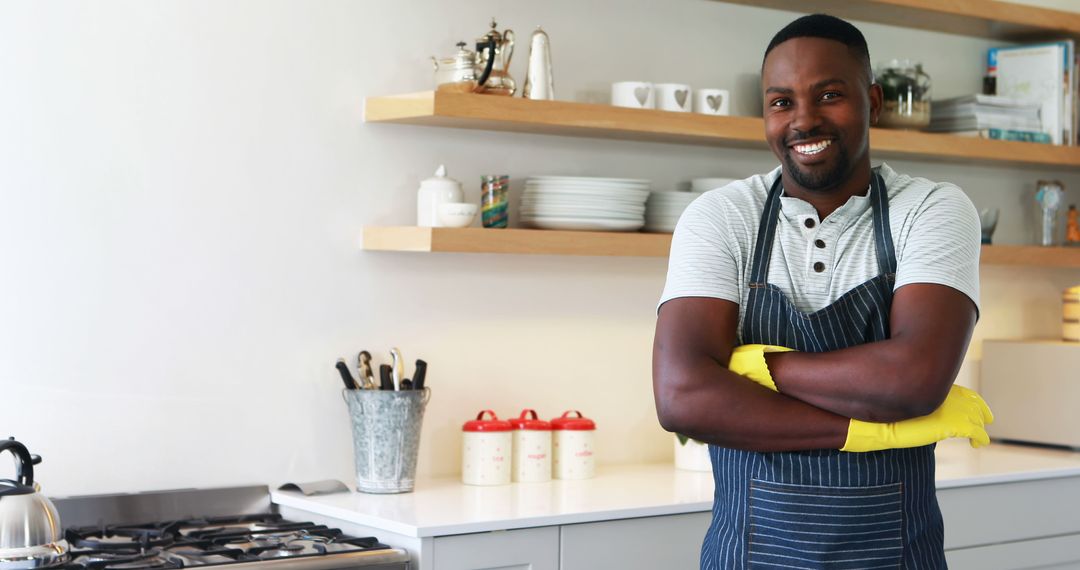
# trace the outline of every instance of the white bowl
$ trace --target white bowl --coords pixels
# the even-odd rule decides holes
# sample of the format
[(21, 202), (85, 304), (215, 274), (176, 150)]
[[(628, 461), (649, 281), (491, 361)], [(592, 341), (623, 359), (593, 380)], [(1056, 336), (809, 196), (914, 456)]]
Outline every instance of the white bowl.
[(452, 227), (459, 228), (469, 226), (473, 221), (478, 210), (478, 205), (470, 203), (443, 203), (438, 206), (438, 214), (440, 222), (446, 227)]

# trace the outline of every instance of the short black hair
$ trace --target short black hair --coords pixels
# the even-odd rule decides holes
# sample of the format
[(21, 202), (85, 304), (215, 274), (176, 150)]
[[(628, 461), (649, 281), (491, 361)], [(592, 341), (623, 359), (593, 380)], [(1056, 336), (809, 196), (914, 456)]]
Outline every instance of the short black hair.
[(777, 46), (791, 39), (806, 37), (822, 38), (837, 41), (848, 47), (850, 52), (865, 66), (867, 77), (870, 84), (874, 80), (867, 43), (861, 31), (849, 22), (833, 16), (819, 13), (801, 17), (791, 22), (777, 33), (770, 42), (763, 57), (762, 66), (769, 53)]

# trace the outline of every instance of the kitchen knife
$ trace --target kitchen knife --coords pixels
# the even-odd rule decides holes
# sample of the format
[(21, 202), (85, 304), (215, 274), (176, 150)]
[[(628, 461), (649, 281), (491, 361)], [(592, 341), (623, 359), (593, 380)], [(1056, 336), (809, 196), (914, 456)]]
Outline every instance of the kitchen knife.
[(340, 374), (346, 389), (352, 390), (357, 389), (359, 385), (355, 381), (352, 376), (348, 366), (344, 359), (339, 359), (335, 365)]
[(400, 349), (395, 347), (391, 349), (392, 363), (392, 378), (395, 391), (400, 389), (400, 383), (404, 376), (404, 364), (402, 355)]
[(413, 389), (420, 390), (424, 388), (424, 384), (426, 373), (427, 363), (423, 360), (417, 359), (412, 383)]
[(382, 364), (380, 367), (380, 379), (381, 381), (380, 390), (394, 390), (394, 385), (392, 379), (392, 367), (387, 364)]
[(377, 389), (374, 380), (374, 374), (371, 365), (371, 354), (365, 350), (361, 350), (358, 356), (359, 370), (358, 383), (365, 389)]
[(401, 390), (412, 390), (413, 388), (412, 382), (410, 379), (406, 378), (401, 381)]

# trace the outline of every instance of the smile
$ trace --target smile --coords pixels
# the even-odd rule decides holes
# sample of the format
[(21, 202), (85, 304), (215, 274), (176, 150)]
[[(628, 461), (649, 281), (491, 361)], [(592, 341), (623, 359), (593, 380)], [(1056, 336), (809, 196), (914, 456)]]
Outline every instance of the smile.
[(830, 140), (823, 140), (812, 143), (802, 144), (798, 144), (791, 146), (795, 151), (801, 154), (808, 155), (815, 155), (831, 145), (832, 141)]

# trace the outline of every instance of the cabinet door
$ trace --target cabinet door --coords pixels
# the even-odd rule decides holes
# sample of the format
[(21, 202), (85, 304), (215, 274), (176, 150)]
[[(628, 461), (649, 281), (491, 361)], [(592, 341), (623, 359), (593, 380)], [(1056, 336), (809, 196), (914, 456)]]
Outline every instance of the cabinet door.
[(1080, 533), (1080, 477), (1066, 477), (1062, 478), (938, 489), (938, 497), (945, 523), (945, 550), (983, 546)]
[(701, 544), (711, 520), (711, 512), (628, 519), (561, 526), (560, 548), (561, 570), (593, 570), (601, 568), (617, 568), (621, 570), (684, 570), (696, 570), (699, 566)]
[(1020, 570), (1024, 569), (1055, 570), (1080, 570), (1080, 535), (1066, 536), (955, 550), (946, 552), (946, 557), (949, 567), (955, 570)]
[(433, 570), (558, 570), (559, 528), (554, 526), (525, 529), (438, 537), (433, 540)]

